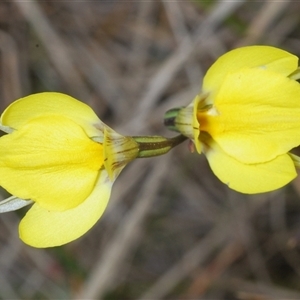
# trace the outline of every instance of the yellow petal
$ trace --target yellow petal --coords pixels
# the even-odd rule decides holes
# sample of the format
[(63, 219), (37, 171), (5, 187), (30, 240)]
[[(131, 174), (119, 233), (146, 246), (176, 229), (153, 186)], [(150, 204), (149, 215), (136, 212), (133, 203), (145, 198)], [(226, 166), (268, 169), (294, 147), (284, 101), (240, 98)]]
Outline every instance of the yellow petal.
[(203, 80), (203, 92), (212, 92), (212, 100), (214, 97), (214, 93), (216, 93), (225, 77), (228, 73), (232, 73), (244, 68), (254, 68), (258, 67), (279, 73), (285, 76), (287, 76), (297, 69), (298, 65), (298, 58), (295, 56), (283, 50), (274, 47), (266, 46), (248, 46), (246, 47), (238, 48), (228, 52), (222, 56), (210, 67)]
[(275, 73), (264, 70), (256, 69), (246, 69), (239, 72), (228, 75), (225, 79), (215, 100), (215, 104), (211, 112), (203, 114), (199, 111), (198, 116), (201, 130), (207, 131), (226, 153), (242, 162), (249, 163), (257, 163), (271, 160), (278, 156), (287, 152), (300, 144), (300, 85), (294, 81)]
[(20, 99), (12, 103), (4, 112), (1, 117), (1, 122), (4, 126), (8, 126), (13, 128), (18, 129), (31, 119), (48, 114), (53, 114), (66, 117), (72, 120), (84, 128), (85, 131), (90, 137), (99, 135), (99, 131), (95, 126), (101, 127), (102, 123), (92, 109), (87, 105), (65, 94), (53, 92), (45, 92), (31, 95)]
[(17, 130), (0, 138), (0, 184), (12, 194), (23, 199), (32, 199), (46, 209), (53, 210), (65, 210), (76, 206), (83, 201), (90, 194), (94, 187), (98, 174), (99, 170), (103, 165), (103, 146), (91, 140), (86, 134), (81, 127), (69, 119), (59, 116), (50, 116), (46, 117), (39, 117), (30, 121), (19, 130)]
[(108, 174), (103, 170), (97, 183), (94, 189), (87, 199), (77, 207), (61, 212), (57, 212), (49, 211), (36, 204), (30, 209), (20, 223), (19, 228), (19, 234), (21, 239), (26, 243), (34, 247), (41, 248), (59, 246), (72, 241), (78, 238), (88, 231), (97, 221), (103, 213), (107, 205), (110, 195), (112, 183), (108, 178)]
[(231, 188), (239, 192), (250, 194), (266, 192), (277, 189), (285, 185), (295, 178), (297, 174), (296, 175), (295, 167), (292, 160), (288, 154), (281, 155), (266, 163), (256, 164), (244, 164), (227, 155), (216, 143), (210, 141), (209, 147), (210, 147), (206, 154), (208, 160), (211, 168), (214, 173), (220, 180)]

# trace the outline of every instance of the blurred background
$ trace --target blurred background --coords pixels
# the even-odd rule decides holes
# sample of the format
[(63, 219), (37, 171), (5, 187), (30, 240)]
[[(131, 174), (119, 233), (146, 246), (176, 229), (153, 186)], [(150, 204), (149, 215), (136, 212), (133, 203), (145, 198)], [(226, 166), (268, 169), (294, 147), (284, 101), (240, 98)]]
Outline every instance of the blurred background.
[[(238, 299), (245, 300), (300, 299), (300, 178), (276, 192), (250, 196), (232, 192), (212, 174), (204, 156), (190, 153), (185, 142), (165, 156), (134, 161), (126, 167), (114, 185), (111, 201), (103, 217), (85, 236), (65, 246), (48, 249), (34, 249), (22, 243), (18, 237), (18, 222), (27, 209), (0, 215), (0, 299)], [(211, 64), (223, 53), (240, 45), (263, 44), (274, 45), (300, 56), (300, 1), (159, 1), (12, 1), (0, 1), (0, 111), (15, 99), (33, 93), (45, 91), (58, 91), (66, 93), (89, 104), (103, 121), (123, 135), (154, 135), (175, 136), (164, 128), (162, 120), (166, 109), (189, 104), (200, 90), (202, 77)], [(1, 198), (8, 197), (2, 190)]]

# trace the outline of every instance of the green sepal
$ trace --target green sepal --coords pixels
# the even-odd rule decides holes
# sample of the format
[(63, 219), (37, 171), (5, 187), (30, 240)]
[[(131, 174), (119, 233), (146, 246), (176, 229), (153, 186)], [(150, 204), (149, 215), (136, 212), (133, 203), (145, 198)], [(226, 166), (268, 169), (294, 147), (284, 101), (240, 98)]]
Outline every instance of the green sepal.
[(180, 111), (183, 107), (177, 107), (179, 108), (174, 108), (167, 111), (164, 116), (164, 124), (169, 130), (179, 132), (178, 128), (176, 126), (176, 119)]

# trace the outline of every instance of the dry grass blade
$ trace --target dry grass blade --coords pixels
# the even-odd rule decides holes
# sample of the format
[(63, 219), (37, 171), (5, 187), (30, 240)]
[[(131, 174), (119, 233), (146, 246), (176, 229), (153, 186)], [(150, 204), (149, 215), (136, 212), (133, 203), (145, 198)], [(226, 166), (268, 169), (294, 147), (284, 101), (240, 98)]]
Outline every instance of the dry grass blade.
[[(220, 223), (216, 224), (214, 228), (191, 249), (185, 253), (184, 257), (176, 264), (175, 264), (164, 274), (157, 281), (148, 291), (139, 298), (140, 300), (153, 299), (161, 299), (167, 295), (175, 286), (189, 274), (195, 270), (197, 266), (203, 263), (213, 251), (224, 246), (224, 245), (231, 234), (232, 229), (230, 225), (227, 221), (228, 216), (224, 216), (221, 220)], [(225, 222), (228, 226), (223, 226)]]
[(37, 2), (31, 1), (14, 1), (26, 18), (31, 24), (46, 50), (57, 71), (60, 75), (62, 79), (66, 82), (67, 86), (72, 87), (72, 91), (74, 95), (82, 99), (86, 99), (88, 97), (88, 93), (87, 89), (84, 84), (81, 76), (77, 70), (68, 51), (66, 44), (50, 23)]
[(284, 14), (285, 10), (288, 8), (290, 1), (278, 1), (280, 2), (267, 1), (253, 20), (248, 29), (246, 35), (245, 39), (238, 43), (239, 46), (252, 44), (255, 43), (259, 43), (268, 30), (273, 26), (280, 15)]

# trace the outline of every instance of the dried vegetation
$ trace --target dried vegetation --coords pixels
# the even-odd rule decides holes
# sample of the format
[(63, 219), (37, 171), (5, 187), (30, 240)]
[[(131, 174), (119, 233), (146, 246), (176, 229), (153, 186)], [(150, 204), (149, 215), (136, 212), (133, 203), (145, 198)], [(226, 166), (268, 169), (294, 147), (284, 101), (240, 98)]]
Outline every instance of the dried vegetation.
[[(243, 300), (300, 299), (300, 180), (296, 179), (292, 184), (276, 192), (251, 196), (235, 193), (218, 181), (211, 172), (204, 157), (189, 153), (187, 144), (183, 144), (164, 157), (134, 161), (126, 168), (115, 184), (109, 207), (104, 216), (90, 232), (80, 239), (68, 245), (53, 249), (33, 249), (21, 243), (17, 235), (18, 221), (25, 211), (0, 215), (0, 299), (238, 299)], [(188, 104), (199, 90), (203, 74), (217, 57), (228, 50), (241, 45), (256, 44), (276, 45), (300, 56), (299, 1), (293, 1), (41, 1), (15, 1), (0, 2), (0, 102), (1, 110), (18, 97), (39, 91), (62, 91), (90, 104), (102, 120), (124, 135), (173, 135), (163, 127), (162, 120), (165, 111), (170, 108)], [(3, 190), (2, 197), (7, 196)]]

